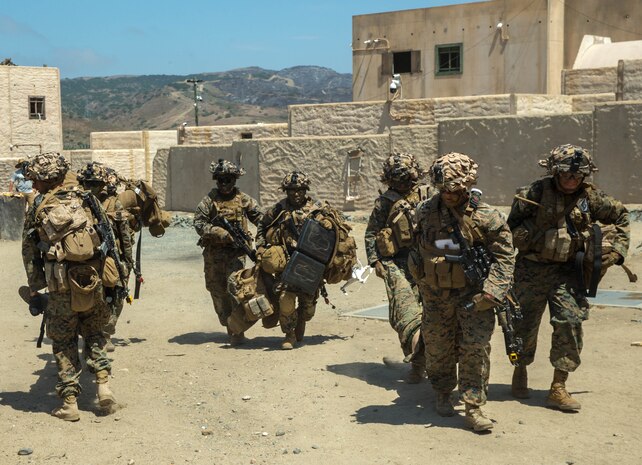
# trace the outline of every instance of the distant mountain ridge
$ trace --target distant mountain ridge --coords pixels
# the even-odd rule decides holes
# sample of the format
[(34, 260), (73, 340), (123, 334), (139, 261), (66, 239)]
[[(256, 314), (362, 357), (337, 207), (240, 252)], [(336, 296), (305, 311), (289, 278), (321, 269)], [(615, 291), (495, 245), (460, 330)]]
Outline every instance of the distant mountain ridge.
[(293, 104), (307, 104), (352, 101), (352, 76), (348, 73), (340, 74), (330, 69), (316, 66), (297, 66), (278, 71), (252, 67), (227, 71), (186, 75), (163, 75), (117, 76), (65, 79), (61, 80), (64, 145), (66, 149), (84, 148), (88, 146), (90, 132), (95, 131), (156, 129), (174, 129), (184, 122), (194, 126), (193, 87), (186, 79), (201, 79), (197, 94), (203, 98), (199, 103), (199, 125), (205, 125), (285, 122), (287, 118), (287, 106)]

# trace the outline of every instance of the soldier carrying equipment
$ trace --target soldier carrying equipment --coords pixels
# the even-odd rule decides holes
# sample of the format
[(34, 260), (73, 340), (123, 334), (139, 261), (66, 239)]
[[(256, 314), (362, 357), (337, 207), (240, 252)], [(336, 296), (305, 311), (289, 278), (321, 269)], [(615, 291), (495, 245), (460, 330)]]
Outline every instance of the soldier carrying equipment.
[[(467, 281), (476, 286), (481, 287), (488, 276), (494, 258), (483, 245), (476, 245), (470, 246), (464, 237), (457, 222), (453, 222), (449, 227), (448, 231), (454, 243), (460, 246), (461, 255), (452, 255), (446, 254), (444, 258), (447, 262), (461, 264)], [(506, 352), (511, 363), (515, 366), (519, 366), (519, 359), (522, 353), (523, 345), (521, 338), (516, 336), (513, 322), (522, 318), (520, 304), (511, 286), (503, 302), (498, 302), (494, 309), (498, 323), (501, 327), (504, 337)], [(465, 306), (466, 310), (473, 311), (477, 302), (471, 302)], [(481, 190), (474, 189), (480, 197)], [(475, 195), (471, 194), (471, 199), (477, 199)]]

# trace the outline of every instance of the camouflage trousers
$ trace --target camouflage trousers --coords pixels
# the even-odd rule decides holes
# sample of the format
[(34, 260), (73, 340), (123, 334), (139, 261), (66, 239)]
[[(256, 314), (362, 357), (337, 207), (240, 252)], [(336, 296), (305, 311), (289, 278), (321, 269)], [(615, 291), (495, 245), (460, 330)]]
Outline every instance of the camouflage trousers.
[(238, 249), (224, 248), (217, 248), (207, 245), (203, 251), (204, 263), (204, 271), (206, 288), (210, 293), (214, 307), (220, 322), (222, 326), (227, 326), (227, 320), (237, 305), (233, 298), (228, 291), (228, 280), (231, 274), (244, 268), (244, 257), (239, 255)]
[(459, 386), (460, 397), (468, 404), (480, 406), (486, 404), (488, 381), (490, 370), (490, 340), (495, 326), (495, 317), (492, 310), (477, 312), (463, 309), (465, 305), (470, 303), (475, 292), (452, 290), (448, 296), (442, 295), (440, 291), (420, 285), (424, 307), (422, 325), (422, 333), (426, 347), (426, 363), (427, 373), (433, 387), (438, 392), (450, 392)]
[(317, 301), (319, 296), (319, 290), (313, 296), (302, 293), (296, 293), (291, 291), (283, 290), (278, 294), (279, 304), (279, 321), (282, 331), (285, 333), (291, 332), (295, 330), (299, 318), (303, 318), (306, 322), (311, 320), (315, 314)]
[(572, 372), (581, 364), (580, 355), (583, 344), (582, 322), (589, 317), (588, 301), (578, 293), (578, 280), (575, 272), (570, 264), (545, 264), (518, 257), (515, 269), (515, 291), (520, 302), (523, 319), (515, 323), (517, 335), (522, 338), (524, 346), (522, 363), (528, 365), (532, 363), (536, 352), (539, 326), (547, 303), (549, 308), (551, 324), (553, 328), (550, 361), (554, 367), (563, 371)]
[(70, 395), (79, 395), (82, 389), (79, 380), (81, 372), (81, 362), (79, 356), (79, 335), (83, 338), (85, 346), (84, 355), (89, 371), (93, 373), (104, 370), (111, 371), (111, 364), (104, 350), (105, 340), (103, 330), (109, 317), (109, 310), (105, 303), (99, 303), (91, 310), (80, 313), (71, 310), (71, 293), (51, 292), (46, 312), (46, 323), (47, 335), (52, 341), (52, 348), (58, 369), (58, 382), (56, 386), (56, 393), (63, 398)]
[(409, 355), (412, 351), (412, 340), (414, 335), (421, 327), (423, 309), (421, 303), (421, 299), (418, 288), (414, 284), (407, 267), (407, 260), (381, 260), (386, 272), (384, 279), (389, 305), (389, 323), (398, 335), (402, 350), (405, 356)]

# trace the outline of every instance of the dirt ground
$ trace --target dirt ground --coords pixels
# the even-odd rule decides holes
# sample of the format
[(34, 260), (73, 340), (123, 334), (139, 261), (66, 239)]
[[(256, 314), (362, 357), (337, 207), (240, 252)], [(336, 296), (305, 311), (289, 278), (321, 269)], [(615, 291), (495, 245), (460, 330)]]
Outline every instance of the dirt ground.
[[(408, 365), (384, 366), (384, 355), (402, 360), (397, 338), (387, 322), (341, 315), (346, 312), (387, 302), (383, 283), (373, 275), (365, 285), (354, 285), (344, 297), (336, 284), (329, 289), (336, 310), (321, 302), (302, 345), (293, 351), (280, 351), (280, 329), (251, 328), (247, 345), (231, 349), (217, 319), (203, 281), (202, 260), (193, 230), (174, 226), (162, 239), (143, 238), (143, 270), (146, 281), (141, 299), (125, 309), (118, 328), (111, 385), (123, 409), (102, 417), (95, 401), (95, 386), (89, 373), (82, 373), (81, 422), (67, 423), (48, 415), (60, 402), (55, 395), (56, 369), (48, 339), (40, 350), (35, 346), (40, 320), (29, 315), (26, 305), (19, 299), (16, 288), (26, 283), (18, 242), (0, 242), (0, 299), (4, 316), (0, 336), (2, 375), (0, 379), (0, 464), (65, 464), (70, 465), (140, 464), (408, 464), (412, 463), (485, 464), (642, 464), (642, 348), (630, 344), (642, 340), (642, 311), (634, 308), (593, 307), (590, 320), (586, 322), (583, 366), (569, 378), (569, 390), (584, 405), (580, 413), (563, 413), (542, 407), (553, 371), (548, 360), (551, 328), (544, 323), (541, 330), (539, 356), (529, 371), (533, 397), (520, 403), (508, 393), (512, 369), (504, 354), (501, 330), (494, 333), (488, 413), (497, 424), (491, 434), (477, 435), (464, 428), (462, 405), (454, 418), (441, 418), (434, 413), (434, 396), (428, 382), (411, 386), (402, 381)], [(642, 276), (642, 223), (636, 221), (629, 262), (634, 271)], [(623, 271), (615, 268), (604, 279), (602, 288), (641, 290), (640, 284), (629, 284)], [(364, 224), (355, 224), (362, 259)], [(17, 455), (23, 447), (33, 450), (30, 455)]]

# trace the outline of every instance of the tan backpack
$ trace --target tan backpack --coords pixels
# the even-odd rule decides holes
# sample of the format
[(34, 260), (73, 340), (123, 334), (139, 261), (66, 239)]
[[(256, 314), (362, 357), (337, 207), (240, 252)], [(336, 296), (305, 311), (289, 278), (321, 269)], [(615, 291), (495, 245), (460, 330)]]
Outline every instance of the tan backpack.
[(228, 281), (228, 291), (237, 303), (243, 308), (245, 315), (245, 320), (251, 322), (270, 316), (274, 313), (274, 308), (265, 294), (266, 293), (265, 284), (261, 278), (259, 264), (255, 266), (232, 273)]
[(326, 268), (324, 276), (325, 281), (329, 284), (335, 284), (348, 279), (352, 276), (352, 270), (357, 261), (357, 247), (355, 239), (350, 234), (352, 229), (341, 212), (327, 203), (314, 214), (314, 218), (321, 223), (324, 227), (333, 229), (336, 235), (335, 248), (331, 259)]
[(143, 227), (148, 227), (151, 234), (155, 237), (160, 237), (164, 235), (165, 230), (171, 222), (171, 215), (160, 208), (157, 195), (151, 184), (144, 180), (132, 181), (127, 180), (125, 184), (126, 186), (125, 190), (118, 195), (118, 197), (123, 206), (130, 213), (130, 228), (137, 232)]

